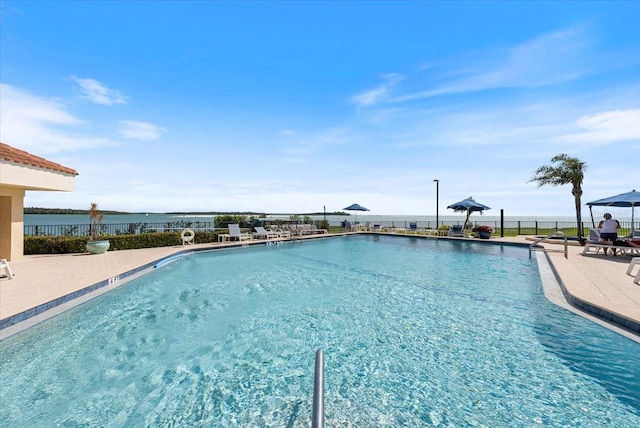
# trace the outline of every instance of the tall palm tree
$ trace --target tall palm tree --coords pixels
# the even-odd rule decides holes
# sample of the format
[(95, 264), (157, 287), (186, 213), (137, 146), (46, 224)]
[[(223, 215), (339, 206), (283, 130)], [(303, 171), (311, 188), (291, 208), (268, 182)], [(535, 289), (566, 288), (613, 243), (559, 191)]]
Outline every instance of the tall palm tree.
[(546, 185), (557, 186), (568, 184), (572, 184), (572, 193), (574, 197), (576, 214), (578, 238), (583, 238), (583, 233), (581, 211), (582, 184), (584, 176), (584, 172), (587, 167), (586, 163), (574, 157), (563, 154), (555, 155), (551, 160), (553, 165), (545, 165), (538, 168), (529, 182), (537, 182), (539, 187)]

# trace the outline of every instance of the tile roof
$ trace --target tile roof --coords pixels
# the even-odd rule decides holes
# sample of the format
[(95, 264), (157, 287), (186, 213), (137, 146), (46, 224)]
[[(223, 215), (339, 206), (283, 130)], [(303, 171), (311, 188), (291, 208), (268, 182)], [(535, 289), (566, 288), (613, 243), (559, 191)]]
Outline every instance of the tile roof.
[(33, 155), (27, 152), (10, 146), (0, 142), (0, 160), (2, 160), (10, 162), (54, 171), (72, 175), (78, 175), (77, 171), (54, 162), (48, 160), (38, 156)]

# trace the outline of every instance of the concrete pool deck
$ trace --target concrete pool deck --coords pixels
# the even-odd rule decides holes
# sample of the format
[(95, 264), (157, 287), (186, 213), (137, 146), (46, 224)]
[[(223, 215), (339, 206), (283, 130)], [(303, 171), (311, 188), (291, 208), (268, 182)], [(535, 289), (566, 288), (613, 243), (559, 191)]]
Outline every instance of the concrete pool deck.
[[(107, 252), (101, 255), (75, 254), (26, 256), (22, 259), (9, 263), (14, 275), (13, 279), (2, 278), (0, 282), (0, 338), (7, 336), (17, 317), (24, 316), (25, 319), (48, 308), (48, 303), (76, 293), (93, 285), (98, 285), (103, 292), (118, 285), (121, 275), (152, 267), (155, 262), (185, 251), (219, 249), (227, 247), (238, 247), (239, 243), (205, 244)], [(631, 258), (627, 256), (581, 255), (582, 247), (569, 245), (567, 260), (561, 252), (546, 252), (551, 267), (559, 284), (564, 290), (564, 295), (571, 305), (632, 332), (635, 337), (640, 338), (640, 286), (633, 283), (633, 277), (625, 274)], [(531, 244), (530, 238), (519, 236), (510, 238), (492, 238), (488, 243), (505, 243), (523, 245)], [(562, 249), (562, 244), (545, 243), (546, 249)], [(254, 240), (251, 244), (265, 244), (264, 240)], [(449, 239), (427, 236), (426, 239)], [(640, 269), (638, 264), (633, 273)], [(336, 236), (332, 234), (317, 237)]]

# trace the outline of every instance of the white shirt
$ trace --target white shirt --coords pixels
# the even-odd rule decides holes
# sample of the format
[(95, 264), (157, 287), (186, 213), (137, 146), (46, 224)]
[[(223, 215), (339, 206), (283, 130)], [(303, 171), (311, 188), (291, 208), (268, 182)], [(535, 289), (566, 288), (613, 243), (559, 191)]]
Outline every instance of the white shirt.
[(602, 223), (601, 233), (617, 233), (618, 223), (618, 222), (612, 219), (604, 219)]

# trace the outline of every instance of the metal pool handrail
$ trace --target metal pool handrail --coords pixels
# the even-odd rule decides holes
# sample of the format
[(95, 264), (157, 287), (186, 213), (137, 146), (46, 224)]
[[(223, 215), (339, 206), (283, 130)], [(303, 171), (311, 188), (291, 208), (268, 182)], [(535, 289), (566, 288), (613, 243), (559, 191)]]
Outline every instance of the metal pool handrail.
[[(564, 257), (568, 259), (568, 242), (567, 237), (562, 230), (557, 230), (552, 233), (544, 237), (538, 239), (529, 245), (529, 258), (531, 258), (532, 251), (537, 251), (539, 250), (545, 252), (559, 252), (564, 253)], [(564, 250), (558, 250), (546, 249), (538, 244), (543, 241), (550, 238), (555, 236), (559, 236), (564, 238)]]
[(313, 398), (312, 428), (324, 428), (324, 358), (322, 349), (316, 350)]

